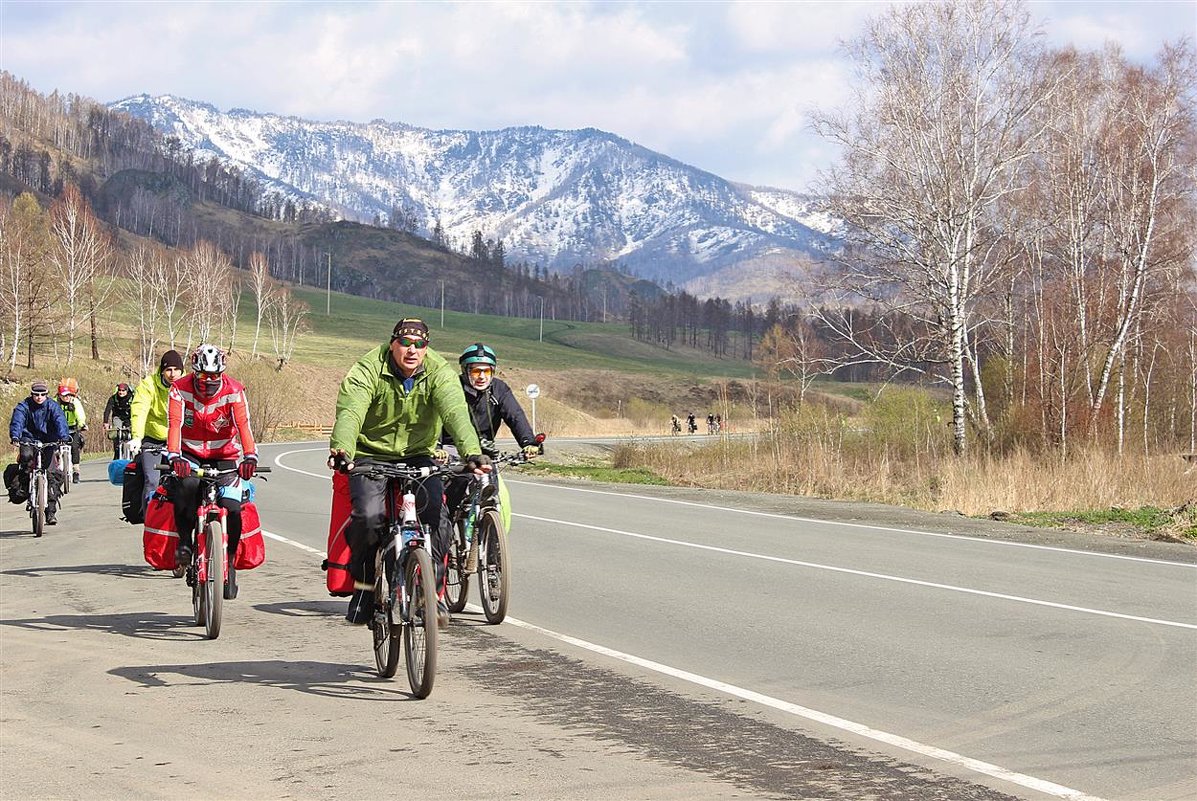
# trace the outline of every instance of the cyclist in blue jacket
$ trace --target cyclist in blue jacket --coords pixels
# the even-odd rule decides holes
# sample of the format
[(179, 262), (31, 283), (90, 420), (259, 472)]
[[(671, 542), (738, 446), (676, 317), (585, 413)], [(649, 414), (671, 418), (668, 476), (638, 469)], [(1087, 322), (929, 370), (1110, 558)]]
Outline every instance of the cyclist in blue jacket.
[[(32, 382), (30, 395), (18, 403), (14, 409), (10, 421), (10, 440), (13, 445), (20, 445), (18, 462), (22, 475), (27, 464), (34, 459), (34, 446), (21, 442), (21, 440), (31, 440), (45, 444), (53, 444), (71, 441), (71, 436), (63, 410), (54, 400), (50, 399), (48, 385), (45, 380), (36, 380)], [(46, 513), (46, 524), (55, 525), (57, 504), (62, 475), (58, 466), (51, 466)]]

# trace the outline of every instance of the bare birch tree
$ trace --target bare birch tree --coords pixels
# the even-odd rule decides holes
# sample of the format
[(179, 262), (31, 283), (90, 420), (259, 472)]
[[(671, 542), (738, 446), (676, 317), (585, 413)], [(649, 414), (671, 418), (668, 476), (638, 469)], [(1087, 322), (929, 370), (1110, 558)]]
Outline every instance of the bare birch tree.
[[(842, 261), (837, 285), (829, 288), (842, 304), (866, 300), (888, 312), (869, 318), (891, 329), (869, 336), (850, 327), (853, 316), (840, 310), (827, 315), (824, 322), (855, 349), (851, 359), (888, 365), (896, 371), (913, 371), (950, 385), (953, 399), (953, 440), (957, 453), (965, 452), (967, 415), (985, 432), (990, 427), (979, 372), (978, 331), (989, 322), (978, 310), (997, 276), (1001, 201), (1020, 188), (1019, 171), (1041, 133), (1030, 113), (1050, 95), (1052, 85), (1041, 72), (1042, 54), (1024, 6), (1004, 0), (968, 0), (896, 6), (873, 21), (849, 49), (857, 67), (860, 101), (839, 113), (815, 115), (815, 129), (842, 147), (843, 163), (825, 174), (830, 212), (848, 222), (853, 259)], [(898, 316), (913, 320), (915, 341), (891, 335)]]
[(22, 344), (26, 346), (28, 368), (35, 366), (35, 336), (46, 327), (46, 315), (51, 301), (50, 286), (44, 267), (49, 244), (46, 216), (32, 193), (22, 193), (9, 204), (5, 203), (0, 225), (0, 306), (5, 321), (5, 337), (4, 357), (11, 371), (15, 366)]
[(90, 299), (93, 299), (93, 283), (105, 270), (112, 253), (111, 238), (75, 185), (68, 184), (50, 209), (50, 226), (52, 245), (48, 254), (49, 262), (54, 269), (61, 302), (64, 306), (65, 335), (67, 348), (66, 360), (68, 364), (73, 361), (76, 335)]
[(263, 319), (271, 301), (271, 293), (269, 263), (265, 255), (260, 252), (256, 252), (251, 255), (249, 262), (249, 278), (250, 288), (255, 298), (256, 316), (254, 335), (251, 351), (251, 355), (256, 357)]
[(274, 293), (274, 298), (268, 310), (268, 319), (278, 370), (281, 371), (292, 356), (298, 337), (304, 326), (304, 321), (310, 310), (307, 304), (297, 299), (284, 287)]

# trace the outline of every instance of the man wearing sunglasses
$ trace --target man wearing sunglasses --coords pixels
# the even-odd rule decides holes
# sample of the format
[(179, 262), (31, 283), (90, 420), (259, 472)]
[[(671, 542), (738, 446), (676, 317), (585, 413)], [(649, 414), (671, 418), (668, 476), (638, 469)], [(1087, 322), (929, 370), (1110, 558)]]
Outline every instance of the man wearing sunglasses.
[[(497, 369), (497, 356), (492, 348), (482, 343), (473, 343), (462, 352), (458, 360), (461, 367), (460, 380), (474, 427), (485, 449), (492, 448), (500, 426), (504, 422), (529, 459), (538, 456), (541, 450), (527, 417), (508, 384), (495, 376)], [(451, 481), (446, 491), (446, 504), (450, 512), (454, 511), (463, 498), (468, 486), (466, 481)], [(454, 439), (448, 431), (441, 431), (442, 448), (454, 447)], [(490, 451), (487, 455), (494, 456), (496, 452)]]
[[(429, 329), (421, 319), (403, 318), (394, 327), (390, 343), (367, 352), (349, 371), (340, 386), (330, 444), (329, 468), (345, 470), (355, 463), (379, 462), (402, 463), (415, 467), (435, 465), (433, 457), (443, 422), (476, 472), (489, 471), (489, 458), (483, 455), (455, 372), (442, 356), (429, 348)], [(374, 583), (372, 555), (385, 521), (385, 481), (351, 474), (349, 488), (352, 510), (347, 538), (351, 553), (350, 572), (359, 585), (369, 586)], [(436, 567), (438, 594), (443, 596), (444, 562), (450, 530), (443, 508), (443, 485), (439, 476), (424, 480), (416, 497), (417, 515), (431, 533), (431, 556)], [(347, 619), (352, 623), (366, 623), (373, 613), (373, 593), (358, 589), (351, 598)], [(443, 601), (438, 604), (438, 624), (448, 624), (448, 610)]]
[[(13, 445), (20, 445), (17, 476), (24, 475), (26, 465), (34, 459), (34, 445), (28, 444), (29, 440), (40, 443), (43, 448), (71, 440), (66, 418), (60, 406), (49, 397), (48, 384), (43, 380), (34, 380), (31, 385), (30, 395), (17, 404), (10, 419), (10, 440)], [(55, 525), (57, 505), (62, 474), (51, 466), (45, 519), (48, 525)], [(14, 497), (10, 490), (10, 501)]]

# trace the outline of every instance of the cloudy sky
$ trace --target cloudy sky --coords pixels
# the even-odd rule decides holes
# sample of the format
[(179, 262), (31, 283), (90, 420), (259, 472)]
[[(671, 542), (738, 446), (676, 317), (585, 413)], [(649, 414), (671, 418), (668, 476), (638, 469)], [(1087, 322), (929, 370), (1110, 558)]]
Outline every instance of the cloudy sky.
[[(285, 2), (225, 2), (0, 0), (0, 66), (40, 91), (82, 94), (106, 103), (138, 93), (173, 94), (228, 109), (237, 107), (320, 120), (397, 121), (421, 127), (484, 130), (520, 125), (603, 129), (728, 179), (801, 190), (835, 155), (807, 130), (807, 112), (813, 104), (832, 109), (844, 99), (849, 71), (838, 44), (857, 35), (864, 20), (885, 10), (885, 2)], [(1132, 60), (1149, 61), (1164, 40), (1197, 36), (1197, 0), (1044, 0), (1028, 6), (1051, 43), (1094, 49), (1113, 39)]]

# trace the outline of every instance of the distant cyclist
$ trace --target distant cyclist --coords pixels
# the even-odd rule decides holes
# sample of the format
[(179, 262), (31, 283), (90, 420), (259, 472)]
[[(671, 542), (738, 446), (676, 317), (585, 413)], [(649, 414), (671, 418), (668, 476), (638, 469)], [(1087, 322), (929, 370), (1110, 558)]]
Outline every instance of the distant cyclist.
[[(20, 469), (18, 476), (23, 476), (27, 466), (35, 457), (34, 446), (27, 443), (31, 441), (47, 445), (70, 441), (70, 434), (65, 416), (60, 406), (49, 397), (48, 384), (43, 380), (36, 380), (31, 383), (30, 395), (15, 406), (10, 419), (10, 440), (13, 445), (19, 445), (18, 462)], [(55, 525), (57, 505), (62, 475), (52, 462), (49, 470), (48, 493), (45, 521), (48, 525)]]
[[(70, 433), (71, 449), (71, 470), (73, 483), (79, 484), (81, 455), (85, 442), (82, 434), (88, 429), (86, 414), (82, 403), (78, 396), (78, 384), (75, 378), (63, 378), (57, 386), (57, 401), (65, 415)], [(67, 466), (63, 466), (64, 473)]]
[(167, 436), (167, 408), (169, 391), (172, 383), (183, 376), (183, 361), (179, 353), (172, 349), (163, 354), (157, 371), (143, 378), (134, 392), (131, 407), (131, 439), (129, 443), (130, 452), (134, 458), (140, 458), (145, 477), (145, 486), (142, 505), (143, 514), (150, 497), (158, 486), (159, 480), (158, 466)]
[[(106, 433), (114, 429), (127, 431), (130, 427), (132, 396), (129, 385), (124, 382), (117, 384), (115, 392), (109, 399), (104, 410), (103, 427)], [(120, 458), (121, 444), (120, 437), (113, 439), (114, 459)]]

